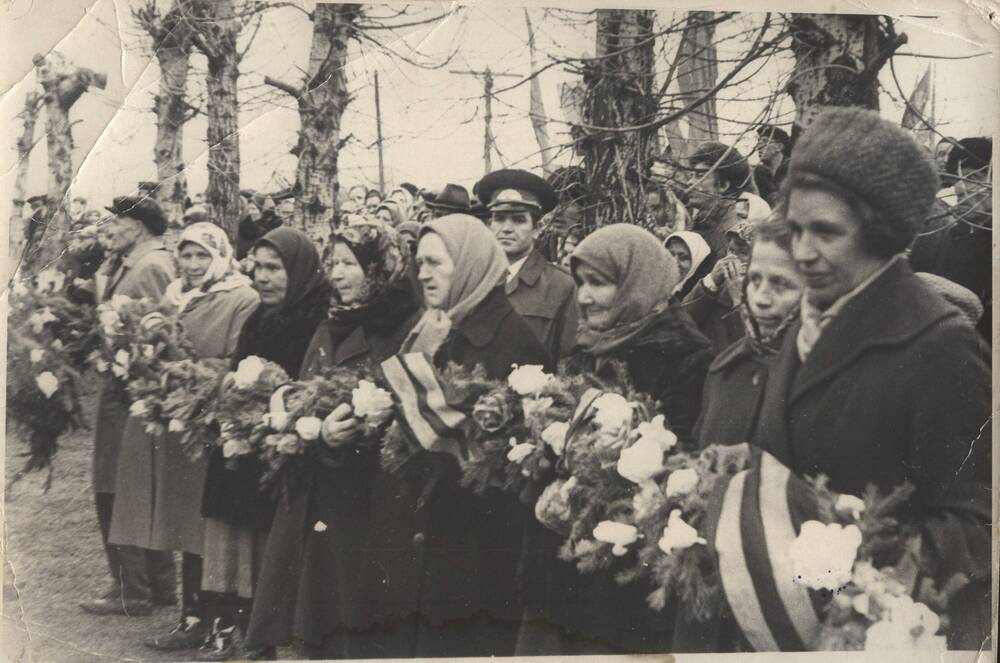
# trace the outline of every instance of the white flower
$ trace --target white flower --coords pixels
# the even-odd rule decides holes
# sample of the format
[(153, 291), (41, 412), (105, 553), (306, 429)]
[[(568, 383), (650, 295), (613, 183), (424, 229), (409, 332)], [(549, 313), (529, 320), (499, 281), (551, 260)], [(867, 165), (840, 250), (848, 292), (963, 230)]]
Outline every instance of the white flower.
[(102, 373), (107, 371), (109, 367), (108, 363), (104, 360), (100, 358), (95, 360), (94, 366), (96, 370)]
[(246, 440), (234, 438), (228, 438), (223, 445), (223, 453), (225, 458), (243, 455), (250, 453), (251, 450), (249, 444)]
[(13, 288), (13, 292), (15, 296), (22, 297), (28, 295), (30, 291), (23, 281), (19, 280), (14, 282)]
[(126, 368), (129, 366), (130, 360), (130, 356), (128, 352), (123, 349), (119, 349), (116, 353), (114, 357), (115, 363)]
[(639, 486), (639, 491), (633, 495), (632, 505), (634, 517), (638, 522), (649, 517), (660, 504), (665, 500), (658, 484), (653, 480), (643, 482)]
[(176, 433), (183, 432), (186, 428), (185, 423), (180, 420), (172, 418), (168, 423), (168, 431)]
[(317, 417), (308, 416), (298, 418), (295, 424), (295, 430), (302, 439), (307, 440), (313, 440), (318, 439), (322, 426), (322, 420)]
[(63, 349), (63, 344), (61, 340), (57, 339), (55, 339), (51, 344), (52, 348), (58, 351), (59, 350)]
[(865, 509), (865, 504), (863, 500), (855, 496), (847, 494), (841, 494), (837, 499), (834, 507), (836, 512), (843, 517), (850, 517), (856, 521), (860, 519)]
[(667, 525), (664, 529), (661, 537), (658, 542), (658, 547), (665, 553), (669, 555), (676, 551), (685, 549), (697, 543), (704, 545), (708, 542), (702, 537), (698, 536), (697, 530), (684, 521), (680, 509), (673, 509), (670, 514)]
[(111, 307), (117, 311), (123, 307), (133, 302), (133, 298), (123, 295), (117, 294), (113, 295), (109, 301)]
[(233, 374), (236, 387), (241, 388), (246, 388), (252, 386), (259, 378), (264, 368), (264, 362), (260, 357), (254, 356), (249, 356), (242, 360), (238, 364), (237, 369)]
[(44, 355), (44, 350), (37, 348), (35, 348), (30, 351), (30, 359), (31, 363), (35, 363), (39, 362), (43, 359)]
[(903, 596), (896, 599), (889, 608), (882, 619), (869, 627), (866, 633), (865, 651), (885, 651), (889, 650), (913, 657), (936, 657), (947, 648), (945, 636), (935, 635), (940, 626), (940, 617), (922, 603), (913, 602), (909, 596)]
[(602, 521), (593, 529), (593, 535), (596, 540), (614, 545), (612, 552), (616, 556), (621, 556), (627, 553), (627, 546), (635, 542), (638, 537), (638, 531), (634, 526), (612, 521)]
[(621, 395), (613, 393), (604, 393), (595, 400), (592, 406), (595, 410), (594, 422), (602, 429), (614, 432), (620, 430), (631, 423), (633, 411), (631, 404)]
[(543, 441), (551, 447), (554, 453), (558, 456), (562, 456), (566, 441), (566, 437), (569, 429), (569, 424), (565, 422), (554, 422), (545, 428), (542, 434)]
[(29, 322), (32, 326), (34, 333), (39, 334), (43, 331), (44, 325), (50, 322), (58, 321), (58, 319), (47, 306), (40, 311), (32, 314), (29, 318)]
[(650, 479), (663, 468), (663, 459), (664, 451), (657, 441), (647, 438), (641, 438), (630, 447), (623, 449), (617, 464), (617, 471), (623, 477), (634, 483), (639, 484)]
[(512, 371), (508, 377), (507, 383), (519, 396), (530, 396), (538, 393), (547, 386), (553, 376), (545, 372), (542, 365), (532, 365), (520, 366), (514, 365)]
[(360, 380), (357, 388), (352, 390), (352, 408), (357, 418), (367, 418), (371, 416), (384, 416), (385, 412), (393, 407), (393, 402), (390, 393), (378, 387), (372, 382), (367, 380)]
[(870, 599), (869, 595), (864, 593), (854, 596), (851, 602), (852, 608), (857, 612), (865, 616), (869, 616), (870, 608)]
[(89, 280), (77, 277), (73, 279), (73, 285), (79, 288), (84, 288), (88, 286)]
[(658, 415), (648, 422), (643, 422), (638, 425), (636, 430), (640, 439), (648, 439), (654, 441), (661, 446), (664, 451), (668, 451), (677, 444), (677, 437), (673, 432), (665, 428), (664, 423), (665, 419), (663, 415)]
[(689, 494), (697, 486), (699, 479), (697, 471), (692, 468), (677, 469), (669, 475), (665, 488), (666, 496), (671, 497)]
[(155, 349), (152, 345), (148, 344), (143, 344), (141, 347), (141, 352), (143, 357), (147, 359), (152, 359), (155, 355)]
[(130, 414), (138, 416), (142, 416), (148, 412), (148, 408), (144, 400), (140, 399), (132, 403), (129, 409)]
[(512, 445), (507, 455), (508, 460), (519, 465), (525, 459), (532, 454), (535, 449), (535, 445), (531, 443), (522, 443)]
[(313, 527), (313, 531), (322, 533), (326, 531), (329, 527), (322, 521), (317, 521)]
[(522, 407), (525, 419), (537, 418), (543, 416), (554, 403), (554, 401), (551, 397), (537, 398), (539, 397), (522, 398)]
[(115, 363), (111, 368), (112, 373), (117, 377), (123, 379), (127, 377), (128, 373), (127, 369)]
[(65, 282), (66, 276), (63, 272), (53, 268), (49, 268), (38, 273), (36, 277), (39, 290), (55, 292), (61, 290)]
[(48, 399), (58, 390), (59, 384), (58, 378), (51, 371), (45, 371), (36, 376), (35, 381), (37, 386)]
[(804, 522), (797, 538), (790, 544), (790, 553), (795, 581), (814, 589), (825, 589), (836, 591), (850, 581), (858, 547), (862, 539), (861, 531), (856, 525), (844, 527), (835, 523), (826, 525), (814, 520)]
[(106, 334), (109, 335), (113, 334), (115, 327), (119, 324), (121, 319), (118, 313), (114, 309), (108, 308), (103, 308), (99, 313), (99, 322), (104, 329)]

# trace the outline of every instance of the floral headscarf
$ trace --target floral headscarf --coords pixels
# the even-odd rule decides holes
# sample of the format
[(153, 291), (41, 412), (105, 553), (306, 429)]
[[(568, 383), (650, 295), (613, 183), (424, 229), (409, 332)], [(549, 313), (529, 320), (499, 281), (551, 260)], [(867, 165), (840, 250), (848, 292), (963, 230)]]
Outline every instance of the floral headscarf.
[(331, 235), (326, 267), (328, 272), (333, 246), (338, 243), (343, 243), (351, 250), (365, 274), (361, 295), (354, 303), (347, 305), (341, 304), (335, 288), (330, 309), (330, 317), (334, 319), (345, 317), (349, 312), (368, 308), (392, 289), (406, 276), (409, 252), (406, 250), (396, 230), (381, 222), (373, 220), (362, 220), (341, 227)]
[(207, 222), (197, 222), (185, 228), (180, 237), (175, 250), (175, 257), (178, 257), (186, 244), (194, 244), (209, 253), (212, 259), (201, 282), (197, 286), (188, 282), (183, 276), (169, 284), (163, 296), (182, 311), (194, 300), (211, 292), (217, 292), (251, 285), (251, 280), (240, 272), (239, 265), (234, 259), (233, 250), (224, 230), (215, 224)]

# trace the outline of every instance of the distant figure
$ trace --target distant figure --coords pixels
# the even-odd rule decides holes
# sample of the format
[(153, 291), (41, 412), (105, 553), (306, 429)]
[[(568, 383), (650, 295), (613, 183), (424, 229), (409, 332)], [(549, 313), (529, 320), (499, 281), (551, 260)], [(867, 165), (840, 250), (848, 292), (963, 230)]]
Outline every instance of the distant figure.
[(718, 142), (705, 142), (688, 159), (691, 180), (688, 197), (690, 206), (695, 210), (691, 229), (701, 234), (709, 245), (715, 258), (722, 258), (726, 252), (725, 232), (739, 221), (736, 208), (736, 200), (749, 184), (751, 176), (746, 159), (735, 149)]
[(754, 182), (761, 198), (771, 205), (775, 204), (781, 184), (787, 170), (787, 158), (791, 148), (790, 136), (782, 128), (769, 124), (760, 124), (756, 129), (758, 138), (755, 150), (758, 154), (760, 162), (753, 170)]

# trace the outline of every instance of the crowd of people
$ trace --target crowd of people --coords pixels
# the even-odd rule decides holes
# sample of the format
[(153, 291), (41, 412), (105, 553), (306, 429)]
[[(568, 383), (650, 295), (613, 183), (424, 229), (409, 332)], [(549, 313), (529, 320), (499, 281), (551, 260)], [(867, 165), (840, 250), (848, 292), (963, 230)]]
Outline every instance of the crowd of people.
[[(296, 227), (289, 200), (245, 192), (246, 213), (236, 238), (228, 238), (193, 200), (172, 251), (162, 241), (169, 222), (149, 195), (116, 198), (105, 224), (74, 200), (75, 240), (87, 246), (67, 253), (76, 296), (101, 303), (118, 294), (174, 304), (200, 356), (240, 360), (253, 355), (276, 362), (295, 380), (339, 366), (372, 366), (396, 354), (422, 352), (440, 369), (452, 362), (502, 379), (514, 364), (599, 376), (622, 364), (637, 390), (650, 394), (685, 447), (752, 442), (801, 475), (827, 475), (834, 490), (859, 495), (870, 484), (884, 489), (913, 482), (928, 574), (939, 584), (964, 578), (952, 604), (949, 648), (980, 648), (990, 629), (991, 140), (946, 138), (937, 155), (927, 154), (907, 132), (867, 110), (830, 108), (794, 142), (777, 126), (760, 126), (757, 167), (730, 145), (707, 142), (682, 161), (667, 155), (648, 165), (646, 214), (640, 224), (591, 225), (586, 184), (566, 168), (549, 181), (526, 171), (502, 170), (484, 176), (471, 190), (454, 183), (433, 194), (407, 183), (385, 194), (360, 185), (348, 188), (337, 228), (320, 244)], [(293, 643), (303, 657), (344, 658), (742, 651), (749, 647), (730, 618), (701, 624), (676, 600), (659, 613), (648, 608), (642, 588), (618, 585), (611, 576), (583, 576), (558, 556), (558, 539), (535, 521), (529, 507), (501, 493), (476, 495), (459, 485), (456, 462), (446, 454), (423, 453), (396, 475), (345, 443), (358, 434), (358, 423), (345, 403), (324, 424), (320, 449), (285, 468), (275, 491), (259, 490), (262, 462), (254, 457), (225, 460), (217, 447), (203, 461), (191, 461), (170, 438), (149, 434), (130, 413), (126, 394), (109, 379), (100, 394), (95, 431), (93, 488), (111, 582), (106, 594), (80, 604), (90, 614), (140, 616), (176, 601), (174, 552), (182, 553), (180, 619), (170, 633), (151, 633), (145, 645), (160, 650), (193, 650), (197, 660), (274, 658), (277, 647)]]

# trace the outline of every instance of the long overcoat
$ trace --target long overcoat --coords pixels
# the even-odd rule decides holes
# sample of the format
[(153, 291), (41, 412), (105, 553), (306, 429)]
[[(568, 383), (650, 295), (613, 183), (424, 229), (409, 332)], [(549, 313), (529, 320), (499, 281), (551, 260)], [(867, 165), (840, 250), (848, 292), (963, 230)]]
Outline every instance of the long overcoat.
[(989, 631), (991, 418), (991, 379), (989, 350), (961, 314), (917, 278), (905, 261), (899, 261), (852, 299), (824, 329), (804, 362), (800, 361), (795, 342), (799, 324), (792, 327), (772, 365), (753, 442), (774, 455), (798, 475), (827, 475), (835, 491), (859, 495), (870, 483), (886, 491), (907, 480), (917, 488), (910, 516), (921, 524), (925, 555), (940, 582), (961, 571), (973, 582), (951, 608), (950, 648), (978, 648)]
[(572, 277), (566, 269), (547, 262), (539, 250), (532, 250), (516, 276), (504, 286), (508, 299), (515, 310), (533, 330), (553, 359), (557, 360), (569, 353), (574, 346), (578, 314), (575, 298), (576, 288)]
[[(373, 489), (370, 530), (352, 624), (356, 631), (347, 648), (349, 657), (477, 656), (512, 655), (521, 608), (515, 581), (524, 525), (530, 514), (516, 499), (499, 492), (478, 496), (459, 486), (458, 464), (446, 454), (428, 453), (413, 458), (398, 476), (379, 469)], [(469, 369), (480, 364), (491, 378), (504, 378), (514, 363), (552, 365), (547, 352), (521, 317), (512, 309), (501, 286), (493, 290), (451, 333), (433, 359), (438, 368), (453, 362)], [(433, 491), (424, 498), (420, 497), (429, 476), (437, 476)]]
[[(123, 444), (119, 455), (116, 488), (117, 499), (110, 534), (110, 542), (158, 550), (177, 550), (201, 555), (204, 524), (200, 511), (208, 456), (193, 461), (182, 449), (178, 432), (154, 435), (146, 431), (142, 419), (129, 417), (123, 436)], [(242, 325), (259, 304), (259, 295), (248, 286), (210, 293), (193, 301), (179, 316), (199, 358), (227, 357), (233, 353)]]
[[(367, 529), (372, 484), (379, 459), (377, 450), (360, 451), (353, 447), (331, 449), (322, 444), (306, 457), (292, 461), (284, 469), (281, 479), (282, 497), (277, 506), (263, 560), (247, 641), (253, 647), (273, 646), (295, 641), (332, 657), (342, 654), (342, 639), (337, 639), (353, 603)], [(392, 297), (396, 307), (386, 325), (347, 325), (325, 320), (317, 329), (304, 358), (300, 379), (304, 380), (333, 367), (377, 368), (380, 362), (396, 353), (418, 316), (416, 298), (408, 289), (395, 291), (405, 296)]]
[(692, 434), (700, 449), (715, 444), (740, 444), (749, 441), (755, 428), (768, 376), (767, 363), (774, 355), (765, 355), (753, 347), (753, 343), (748, 337), (744, 337), (720, 353), (709, 366), (703, 393), (701, 413)]
[[(99, 303), (110, 299), (114, 295), (122, 295), (135, 299), (146, 298), (159, 303), (167, 286), (175, 277), (174, 259), (159, 238), (153, 238), (137, 244), (110, 275), (98, 280), (102, 287), (97, 294)], [(114, 493), (119, 450), (128, 415), (129, 402), (125, 391), (116, 380), (108, 376), (102, 386), (98, 401), (95, 422), (95, 437), (93, 457), (93, 476), (92, 485), (95, 493)]]

